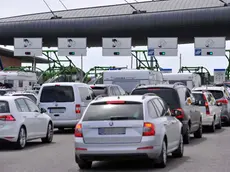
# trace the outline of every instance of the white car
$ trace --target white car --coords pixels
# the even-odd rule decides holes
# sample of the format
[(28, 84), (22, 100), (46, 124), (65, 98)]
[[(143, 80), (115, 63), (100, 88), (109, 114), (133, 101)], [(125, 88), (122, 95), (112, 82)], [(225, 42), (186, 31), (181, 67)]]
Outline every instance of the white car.
[(215, 132), (215, 128), (220, 129), (222, 128), (221, 115), (221, 109), (219, 104), (216, 104), (216, 101), (212, 94), (213, 93), (211, 93), (207, 91), (193, 91), (192, 94), (195, 99), (195, 105), (198, 106), (199, 110), (202, 114), (202, 125), (204, 126), (208, 126), (212, 132)]
[(46, 114), (44, 109), (39, 110), (39, 109), (33, 101), (27, 97), (21, 96), (1, 96), (0, 99), (0, 141), (2, 140), (12, 142), (14, 142), (18, 149), (23, 149), (25, 146), (27, 141), (35, 139), (41, 138), (42, 142), (47, 143), (51, 143), (53, 139), (53, 123), (50, 117)]

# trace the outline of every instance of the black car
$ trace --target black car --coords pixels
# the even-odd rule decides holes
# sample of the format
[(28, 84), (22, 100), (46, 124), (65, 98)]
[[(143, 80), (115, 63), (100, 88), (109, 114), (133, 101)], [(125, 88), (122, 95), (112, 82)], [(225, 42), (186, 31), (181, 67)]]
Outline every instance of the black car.
[(95, 95), (95, 96), (99, 96), (100, 95), (105, 97), (106, 96), (119, 96), (126, 95), (125, 91), (119, 86), (114, 84), (96, 84), (94, 85), (90, 85), (90, 86), (92, 89)]
[(131, 93), (131, 95), (142, 95), (148, 93), (154, 93), (160, 97), (164, 100), (171, 110), (182, 123), (183, 125), (183, 139), (185, 144), (188, 144), (190, 141), (190, 134), (193, 133), (195, 138), (201, 138), (202, 136), (202, 116), (200, 112), (197, 108), (193, 103), (194, 99), (192, 96), (191, 92), (186, 86), (181, 83), (174, 83), (176, 84), (155, 85), (150, 85), (140, 86), (134, 89)]

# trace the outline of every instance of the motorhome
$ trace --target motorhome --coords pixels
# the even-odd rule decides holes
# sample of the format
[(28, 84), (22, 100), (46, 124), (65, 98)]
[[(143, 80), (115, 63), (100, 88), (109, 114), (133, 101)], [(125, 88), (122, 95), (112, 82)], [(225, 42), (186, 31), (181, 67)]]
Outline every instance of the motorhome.
[(0, 80), (1, 84), (5, 84), (10, 85), (10, 87), (14, 90), (20, 91), (27, 90), (32, 90), (33, 85), (37, 83), (37, 78), (36, 73), (31, 72), (13, 71), (0, 71)]
[(173, 84), (177, 82), (181, 82), (185, 84), (189, 89), (193, 89), (195, 87), (200, 87), (202, 83), (201, 82), (201, 78), (199, 74), (191, 73), (163, 73), (163, 75), (164, 81), (170, 83), (168, 84)]
[(121, 69), (123, 70), (115, 70), (107, 71), (103, 72), (103, 83), (106, 84), (114, 84), (118, 85), (124, 89), (127, 93), (130, 93), (136, 86), (141, 85), (158, 84), (162, 84), (163, 82), (163, 76), (161, 72), (148, 70), (127, 69), (126, 69)]

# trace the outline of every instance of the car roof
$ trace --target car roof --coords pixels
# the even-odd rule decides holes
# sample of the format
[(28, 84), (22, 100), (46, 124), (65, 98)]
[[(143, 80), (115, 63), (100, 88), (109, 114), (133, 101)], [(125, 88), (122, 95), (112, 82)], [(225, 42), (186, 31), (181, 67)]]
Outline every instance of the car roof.
[(218, 90), (223, 91), (224, 89), (224, 87), (212, 86), (200, 86), (202, 87), (193, 88), (194, 92), (196, 90)]
[(142, 85), (135, 88), (136, 89), (144, 88), (155, 87), (169, 88), (173, 88), (181, 86), (186, 87), (184, 85), (180, 85), (168, 84), (158, 84), (156, 85)]
[(25, 98), (29, 99), (27, 97), (23, 96), (0, 96), (0, 101), (10, 101), (14, 100), (18, 98)]
[(53, 86), (57, 85), (70, 86), (76, 85), (77, 86), (90, 86), (84, 83), (72, 82), (56, 82), (54, 83), (45, 83), (41, 86)]
[(141, 102), (141, 103), (145, 102), (145, 101), (153, 98), (154, 97), (159, 97), (157, 96), (148, 96), (144, 99), (142, 99), (143, 97), (143, 95), (129, 95), (125, 96), (114, 96), (106, 97), (102, 97), (96, 100), (93, 100), (92, 103), (99, 102), (112, 101), (121, 100), (126, 101)]
[(92, 86), (99, 87), (103, 87), (114, 86), (118, 86), (114, 84), (91, 84), (90, 87), (94, 87)]

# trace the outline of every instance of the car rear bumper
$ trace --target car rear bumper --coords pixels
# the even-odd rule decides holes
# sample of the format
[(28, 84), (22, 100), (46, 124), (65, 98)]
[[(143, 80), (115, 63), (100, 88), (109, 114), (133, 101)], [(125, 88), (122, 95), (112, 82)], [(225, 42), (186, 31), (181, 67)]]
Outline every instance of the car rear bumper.
[(16, 142), (18, 138), (18, 134), (19, 130), (17, 126), (17, 125), (12, 124), (12, 125), (10, 124), (8, 125), (1, 125), (0, 128), (0, 140), (4, 140), (12, 142)]
[(82, 139), (76, 138), (75, 139), (75, 154), (77, 158), (94, 161), (101, 160), (106, 160), (123, 159), (148, 158), (154, 159), (156, 158), (160, 155), (161, 151), (161, 146), (157, 146), (153, 145), (154, 141), (152, 140), (146, 140), (139, 143), (135, 143), (117, 144), (86, 144), (82, 142)]
[(78, 120), (53, 120), (54, 126), (54, 128), (75, 128), (76, 125), (80, 119), (76, 119)]
[(203, 115), (202, 118), (202, 126), (211, 126), (213, 122), (214, 118), (213, 116)]

